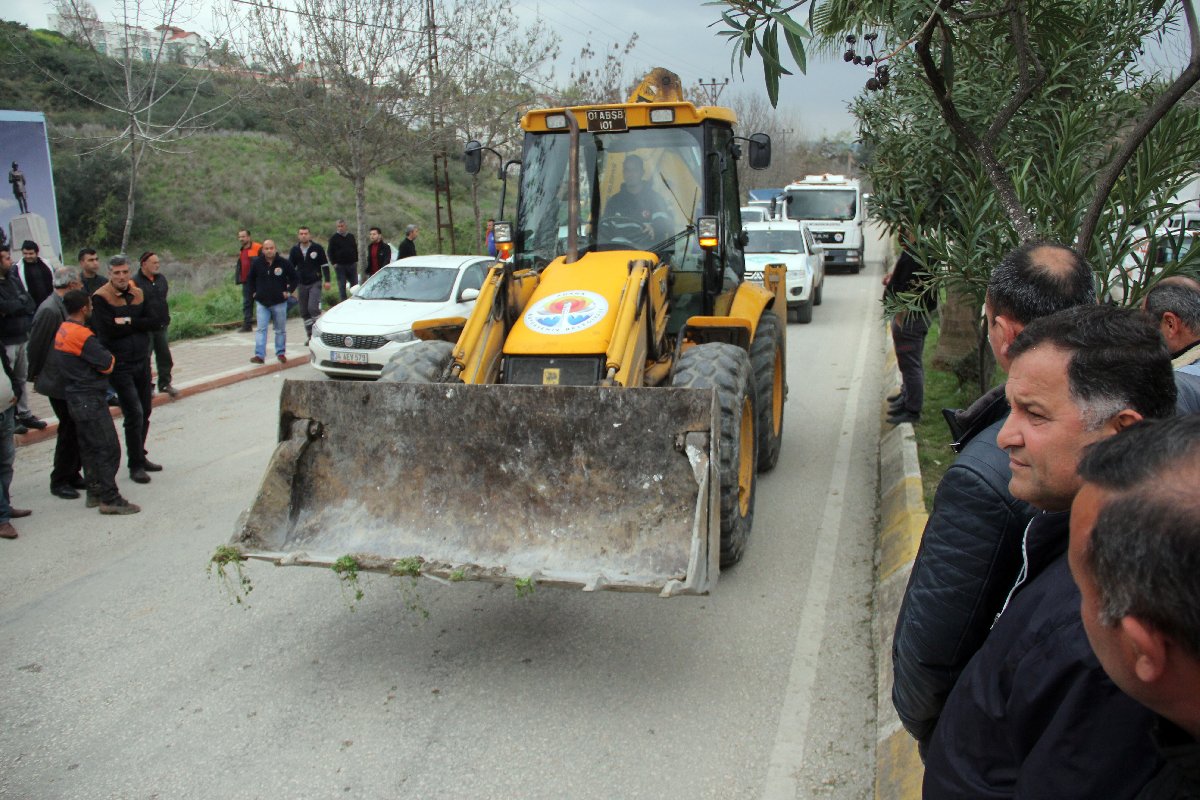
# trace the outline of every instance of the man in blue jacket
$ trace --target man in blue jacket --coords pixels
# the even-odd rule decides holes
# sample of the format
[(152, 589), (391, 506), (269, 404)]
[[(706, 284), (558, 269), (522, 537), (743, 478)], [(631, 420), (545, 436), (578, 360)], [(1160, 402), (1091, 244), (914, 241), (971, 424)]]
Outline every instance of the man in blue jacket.
[(1132, 798), (1158, 767), (1151, 740), (1152, 714), (1113, 685), (1090, 648), (1080, 617), (1080, 594), (1069, 572), (1067, 552), (1071, 504), (1082, 484), (1076, 468), (1084, 449), (1145, 419), (1173, 415), (1176, 390), (1167, 350), (1154, 325), (1141, 312), (1107, 306), (1081, 306), (1030, 322), (1007, 349), (1011, 362), (1006, 389), (1010, 412), (996, 439), (1009, 454), (1011, 494), (1039, 509), (1025, 530), (1021, 548), (1024, 562), (996, 622), (952, 689), (926, 752), (924, 799), (1041, 797), (1058, 798)]
[(255, 338), (255, 355), (250, 359), (252, 363), (263, 364), (265, 359), (268, 322), (274, 327), (274, 348), (277, 359), (282, 363), (286, 363), (286, 330), (287, 300), (295, 290), (298, 283), (297, 273), (291, 262), (280, 256), (273, 240), (268, 239), (263, 241), (260, 255), (254, 260), (248, 280), (257, 311), (257, 328)]

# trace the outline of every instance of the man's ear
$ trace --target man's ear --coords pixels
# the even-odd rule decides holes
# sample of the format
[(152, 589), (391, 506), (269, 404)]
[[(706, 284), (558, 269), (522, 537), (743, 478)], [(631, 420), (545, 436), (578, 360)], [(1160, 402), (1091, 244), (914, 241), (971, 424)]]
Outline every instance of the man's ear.
[(1107, 424), (1112, 427), (1114, 433), (1118, 433), (1138, 422), (1144, 419), (1140, 413), (1132, 409), (1127, 408), (1122, 410), (1112, 417)]
[(1023, 330), (1024, 326), (1013, 319), (1001, 314), (997, 314), (993, 318), (992, 325), (991, 340), (996, 348), (996, 357), (1003, 360), (1007, 360), (1007, 351), (1018, 334)]
[(1127, 649), (1133, 659), (1132, 668), (1139, 680), (1147, 684), (1152, 684), (1161, 678), (1166, 669), (1168, 643), (1166, 637), (1157, 629), (1135, 616), (1127, 615), (1118, 622), (1121, 634), (1127, 645)]
[(1176, 313), (1169, 311), (1164, 311), (1160, 319), (1160, 325), (1164, 330), (1164, 336), (1173, 336), (1179, 333), (1181, 325), (1181, 321)]

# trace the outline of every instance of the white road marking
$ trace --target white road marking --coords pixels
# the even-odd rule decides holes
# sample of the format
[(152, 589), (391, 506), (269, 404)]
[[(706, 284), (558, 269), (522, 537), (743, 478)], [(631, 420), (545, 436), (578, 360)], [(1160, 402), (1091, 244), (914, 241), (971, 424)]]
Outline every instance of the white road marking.
[(868, 323), (859, 326), (860, 342), (853, 375), (843, 413), (840, 437), (831, 476), (805, 597), (801, 607), (801, 617), (777, 732), (768, 767), (762, 800), (792, 800), (800, 796), (797, 776), (803, 766), (813, 689), (825, 627), (826, 611), (840, 538), (842, 517), (861, 388), (867, 360), (867, 349), (871, 341)]

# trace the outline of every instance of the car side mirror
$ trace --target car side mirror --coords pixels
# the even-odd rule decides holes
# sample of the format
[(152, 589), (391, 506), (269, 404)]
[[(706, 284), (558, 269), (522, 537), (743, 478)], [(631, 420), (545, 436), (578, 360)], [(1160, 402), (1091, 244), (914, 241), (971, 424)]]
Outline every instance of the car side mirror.
[(480, 294), (480, 290), (475, 288), (464, 288), (459, 295), (459, 302), (468, 302), (476, 300)]
[(737, 242), (740, 248), (744, 249), (749, 242), (750, 238), (748, 232), (744, 230), (739, 232), (737, 238)]

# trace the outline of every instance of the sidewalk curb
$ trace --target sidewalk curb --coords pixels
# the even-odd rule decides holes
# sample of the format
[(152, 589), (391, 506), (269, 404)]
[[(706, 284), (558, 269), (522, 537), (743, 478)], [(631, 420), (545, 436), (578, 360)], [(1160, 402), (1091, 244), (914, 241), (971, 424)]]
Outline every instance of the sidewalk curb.
[[(928, 516), (924, 504), (921, 476), (913, 425), (906, 423), (890, 428), (884, 422), (885, 431), (879, 439), (879, 530), (875, 553), (876, 579), (873, 600), (873, 627), (877, 672), (877, 728), (875, 796), (877, 800), (916, 800), (920, 799), (923, 768), (914, 740), (901, 726), (891, 702), (892, 680), (891, 648), (895, 624), (916, 553)], [(888, 352), (884, 367), (885, 396), (901, 384), (891, 339), (887, 336)], [(887, 401), (881, 398), (882, 414), (886, 416)]]
[[(178, 396), (174, 398), (160, 391), (153, 395), (151, 405), (155, 407), (176, 402), (191, 396), (269, 374), (308, 364), (311, 360), (311, 355), (290, 357), (286, 363), (265, 364), (248, 369), (236, 369), (224, 374), (181, 385), (178, 390)], [(28, 433), (14, 437), (17, 447), (23, 447), (38, 443), (56, 437), (58, 428), (57, 421), (53, 421), (43, 430), (31, 429)], [(120, 407), (111, 407), (110, 412), (114, 419), (121, 416)]]

